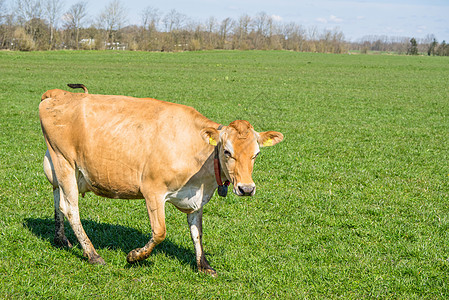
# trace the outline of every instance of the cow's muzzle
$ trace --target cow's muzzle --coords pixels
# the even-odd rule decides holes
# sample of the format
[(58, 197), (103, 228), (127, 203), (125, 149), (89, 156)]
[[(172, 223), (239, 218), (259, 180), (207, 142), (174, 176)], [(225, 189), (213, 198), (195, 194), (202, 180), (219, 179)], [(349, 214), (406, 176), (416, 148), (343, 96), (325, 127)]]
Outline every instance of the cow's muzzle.
[(255, 194), (256, 188), (255, 184), (254, 183), (250, 184), (241, 184), (239, 183), (233, 190), (236, 195), (241, 196), (252, 196)]

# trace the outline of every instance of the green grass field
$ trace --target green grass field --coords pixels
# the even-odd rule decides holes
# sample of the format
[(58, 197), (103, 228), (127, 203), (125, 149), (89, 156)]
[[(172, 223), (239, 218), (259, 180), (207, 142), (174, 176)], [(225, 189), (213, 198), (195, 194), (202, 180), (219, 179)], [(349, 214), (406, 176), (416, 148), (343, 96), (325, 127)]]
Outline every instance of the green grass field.
[[(107, 299), (179, 298), (260, 299), (344, 298), (445, 299), (449, 298), (449, 60), (444, 57), (427, 57), (307, 54), (291, 52), (223, 51), (180, 53), (95, 52), (0, 52), (0, 299), (36, 298)], [(84, 259), (79, 245), (70, 250), (57, 248), (52, 244), (54, 231), (52, 190), (42, 171), (42, 161), (45, 149), (38, 116), (40, 97), (49, 88), (66, 88), (66, 83), (84, 83), (91, 93), (116, 94), (155, 98), (190, 105), (211, 119), (226, 124), (236, 119), (247, 119), (258, 131), (275, 130), (283, 132), (286, 138), (281, 144), (263, 150), (256, 163), (254, 178), (258, 187), (256, 197), (240, 198), (232, 194), (225, 198), (215, 196), (205, 208), (204, 223), (204, 247), (211, 265), (220, 273), (217, 279), (198, 273), (185, 215), (167, 204), (167, 238), (145, 262), (131, 266), (126, 263), (126, 254), (149, 240), (150, 226), (143, 200), (112, 200), (89, 195), (80, 200), (81, 217), (85, 229), (99, 253), (107, 262), (107, 266), (92, 266)], [(66, 223), (69, 240), (77, 241)]]

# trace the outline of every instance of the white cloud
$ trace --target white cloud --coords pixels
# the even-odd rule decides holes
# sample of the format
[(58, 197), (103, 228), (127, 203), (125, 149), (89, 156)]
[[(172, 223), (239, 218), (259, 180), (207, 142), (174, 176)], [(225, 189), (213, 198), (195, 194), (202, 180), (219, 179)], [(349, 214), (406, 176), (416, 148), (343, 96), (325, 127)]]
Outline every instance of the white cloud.
[(423, 25), (419, 26), (418, 25), (417, 32), (419, 33), (423, 33), (427, 31), (427, 26)]
[(343, 22), (343, 19), (336, 17), (338, 16), (331, 15), (329, 19), (329, 21), (335, 23), (339, 23)]
[(274, 21), (279, 22), (283, 21), (283, 18), (281, 16), (277, 15), (271, 15), (271, 17)]
[(321, 17), (316, 19), (316, 21), (317, 21), (324, 24), (333, 23), (342, 23), (344, 21), (343, 19), (338, 17), (334, 15), (330, 15), (329, 18), (325, 18)]

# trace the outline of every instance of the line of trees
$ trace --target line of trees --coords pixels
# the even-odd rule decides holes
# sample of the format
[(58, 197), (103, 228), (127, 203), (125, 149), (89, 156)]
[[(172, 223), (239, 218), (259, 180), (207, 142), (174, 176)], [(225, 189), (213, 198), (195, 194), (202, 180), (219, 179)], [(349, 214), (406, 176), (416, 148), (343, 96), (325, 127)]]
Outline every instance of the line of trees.
[[(6, 0), (0, 0), (0, 49), (19, 50), (23, 51), (65, 49), (120, 49), (150, 51), (175, 51), (212, 49), (271, 50), (279, 49), (308, 52), (345, 53), (352, 49), (363, 51), (393, 51), (406, 54), (409, 44), (410, 38), (394, 40), (384, 37), (372, 37), (356, 43), (349, 43), (345, 41), (343, 33), (339, 29), (319, 31), (316, 27), (306, 28), (293, 22), (288, 23), (280, 22), (263, 11), (254, 16), (243, 15), (236, 19), (228, 18), (221, 20), (211, 17), (204, 21), (196, 21), (173, 9), (165, 13), (154, 7), (147, 7), (141, 11), (141, 20), (134, 20), (138, 25), (127, 25), (127, 16), (126, 9), (119, 0), (112, 0), (98, 16), (92, 16), (88, 14), (87, 2), (81, 1), (65, 9), (62, 0), (11, 0), (10, 9), (6, 7)], [(420, 52), (425, 52), (432, 47), (431, 55), (446, 55), (434, 38), (427, 44), (419, 41)], [(443, 41), (444, 49), (448, 48)]]
[(149, 51), (167, 51), (217, 49), (282, 49), (298, 51), (342, 53), (349, 51), (343, 33), (336, 29), (319, 32), (316, 28), (306, 29), (295, 23), (279, 23), (263, 11), (254, 16), (243, 15), (236, 20), (229, 18), (220, 21), (212, 16), (203, 22), (195, 21), (174, 9), (164, 14), (158, 8), (148, 7), (142, 10), (140, 25), (126, 25), (127, 16), (125, 8), (119, 0), (112, 0), (98, 16), (89, 16), (86, 2), (81, 1), (64, 10), (62, 0), (13, 0), (12, 8), (8, 12), (5, 4), (7, 0), (0, 0), (0, 49), (6, 49), (27, 51), (36, 50), (69, 49), (123, 49)]
[(370, 36), (366, 36), (357, 41), (358, 42), (351, 43), (350, 48), (353, 50), (358, 50), (362, 53), (367, 53), (368, 51), (387, 52), (392, 52), (400, 54), (416, 55), (421, 54), (425, 54), (435, 56), (449, 56), (449, 44), (448, 46), (444, 40), (440, 44), (432, 33), (421, 39), (405, 37), (400, 37), (378, 36), (374, 35)]

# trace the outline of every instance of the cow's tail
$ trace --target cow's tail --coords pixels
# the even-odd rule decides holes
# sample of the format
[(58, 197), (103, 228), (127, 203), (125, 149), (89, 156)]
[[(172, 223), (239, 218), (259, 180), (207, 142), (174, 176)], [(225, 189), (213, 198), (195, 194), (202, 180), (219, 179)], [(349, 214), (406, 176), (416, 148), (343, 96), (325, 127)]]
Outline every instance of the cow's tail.
[(85, 94), (88, 94), (88, 89), (82, 84), (68, 84), (66, 85), (73, 89), (81, 88), (83, 89)]

